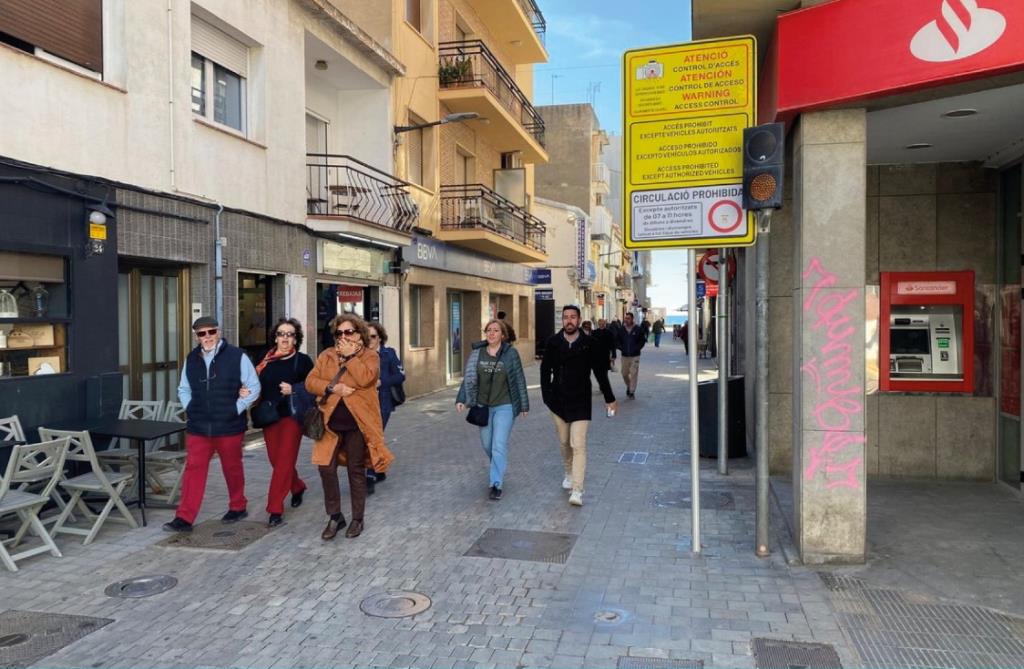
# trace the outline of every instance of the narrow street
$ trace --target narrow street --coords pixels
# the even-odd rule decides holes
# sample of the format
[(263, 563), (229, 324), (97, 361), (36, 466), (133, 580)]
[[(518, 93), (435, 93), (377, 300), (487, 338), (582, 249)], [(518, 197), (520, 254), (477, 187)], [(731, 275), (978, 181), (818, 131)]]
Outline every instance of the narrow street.
[[(709, 666), (754, 666), (750, 643), (755, 636), (833, 644), (845, 666), (859, 666), (858, 656), (844, 640), (822, 580), (812, 571), (787, 566), (779, 550), (763, 561), (753, 557), (754, 495), (752, 459), (733, 460), (729, 477), (718, 477), (711, 459), (702, 463), (704, 553), (697, 557), (690, 551), (689, 469), (684, 348), (667, 337), (660, 350), (648, 345), (643, 355), (636, 401), (625, 400), (620, 375), (611, 378), (620, 401), (618, 414), (609, 420), (596, 394), (583, 508), (570, 507), (561, 486), (562, 470), (551, 421), (539, 398), (538, 365), (528, 367), (532, 412), (514, 427), (503, 500), (488, 502), (486, 465), (475, 430), (453, 410), (454, 389), (407, 402), (394, 416), (387, 432), (398, 459), (388, 478), (369, 500), (363, 536), (326, 543), (318, 537), (324, 521), (319, 480), (309, 461), (308, 442), (300, 456), (302, 475), (311, 487), (302, 508), (287, 508), (284, 525), (236, 552), (156, 545), (169, 538), (159, 525), (173, 516), (170, 510), (150, 511), (148, 528), (133, 530), (109, 523), (91, 547), (63, 538), (64, 559), (38, 558), (24, 563), (18, 574), (0, 574), (5, 609), (100, 617), (113, 621), (45, 659), (45, 666), (206, 666), (231, 667), (367, 666), (466, 667), (616, 667), (647, 658), (702, 661)], [(544, 554), (543, 543), (515, 537), (504, 546), (494, 542), (484, 551), (512, 550), (548, 561), (466, 556), (490, 528), (568, 535), (572, 550)], [(364, 615), (359, 604), (369, 596), (387, 591), (413, 591), (431, 599), (431, 607), (411, 618), (383, 618)], [(173, 575), (178, 586), (147, 599), (116, 599), (103, 594), (107, 585), (133, 576)], [(261, 446), (246, 453), (250, 522), (264, 525), (263, 506), (269, 467)], [(216, 462), (199, 522), (220, 517), (227, 505), (222, 479)]]

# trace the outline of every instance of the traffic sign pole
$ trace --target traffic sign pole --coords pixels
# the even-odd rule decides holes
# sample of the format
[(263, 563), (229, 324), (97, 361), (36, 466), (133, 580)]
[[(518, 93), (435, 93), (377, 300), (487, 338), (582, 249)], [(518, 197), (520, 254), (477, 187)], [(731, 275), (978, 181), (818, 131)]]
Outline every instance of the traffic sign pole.
[(688, 249), (688, 290), (689, 308), (688, 321), (689, 377), (691, 476), (691, 522), (692, 526), (691, 545), (692, 551), (697, 554), (701, 553), (700, 522), (700, 468), (698, 408), (697, 320), (696, 301), (696, 253), (694, 249)]
[(719, 251), (719, 267), (720, 271), (719, 292), (717, 299), (717, 322), (716, 326), (719, 380), (718, 387), (718, 474), (728, 475), (728, 441), (729, 413), (728, 409), (729, 347), (728, 306), (729, 278), (727, 249), (722, 247)]

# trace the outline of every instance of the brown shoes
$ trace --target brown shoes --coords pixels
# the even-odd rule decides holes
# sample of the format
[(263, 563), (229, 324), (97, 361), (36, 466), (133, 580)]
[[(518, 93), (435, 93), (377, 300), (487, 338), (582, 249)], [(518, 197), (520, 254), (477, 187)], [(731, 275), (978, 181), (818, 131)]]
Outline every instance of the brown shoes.
[(358, 537), (361, 533), (363, 529), (363, 521), (354, 519), (353, 520), (346, 531), (344, 535), (348, 538), (353, 538)]
[[(339, 514), (338, 518), (331, 517), (321, 535), (321, 538), (326, 541), (334, 539), (340, 529), (346, 527), (346, 522), (343, 516)], [(360, 532), (361, 530), (361, 522), (360, 524)], [(353, 521), (354, 524), (357, 521)]]

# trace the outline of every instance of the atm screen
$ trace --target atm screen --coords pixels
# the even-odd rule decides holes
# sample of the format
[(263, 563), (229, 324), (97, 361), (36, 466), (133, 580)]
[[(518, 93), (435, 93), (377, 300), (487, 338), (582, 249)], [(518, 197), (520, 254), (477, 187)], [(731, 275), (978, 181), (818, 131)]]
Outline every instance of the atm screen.
[(926, 329), (892, 329), (890, 339), (890, 354), (928, 355), (930, 353), (929, 340), (929, 331)]

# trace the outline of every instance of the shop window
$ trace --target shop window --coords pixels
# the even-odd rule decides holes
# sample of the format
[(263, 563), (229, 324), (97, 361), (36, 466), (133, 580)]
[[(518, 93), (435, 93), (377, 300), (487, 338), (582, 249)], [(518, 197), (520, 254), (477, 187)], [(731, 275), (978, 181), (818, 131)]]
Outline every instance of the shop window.
[(525, 296), (518, 296), (518, 317), (517, 337), (520, 339), (528, 339), (532, 338), (530, 334), (529, 322), (530, 302), (529, 297)]
[(410, 308), (409, 321), (409, 346), (416, 348), (434, 346), (434, 329), (433, 325), (436, 319), (434, 311), (434, 290), (432, 286), (418, 285), (409, 285), (409, 304)]
[(69, 323), (68, 294), (66, 280), (66, 261), (64, 257), (0, 252), (0, 378), (64, 373), (68, 372), (67, 329)]
[(248, 71), (249, 50), (246, 45), (205, 21), (193, 16), (192, 21), (191, 92), (192, 110), (196, 115), (246, 134), (246, 79)]

